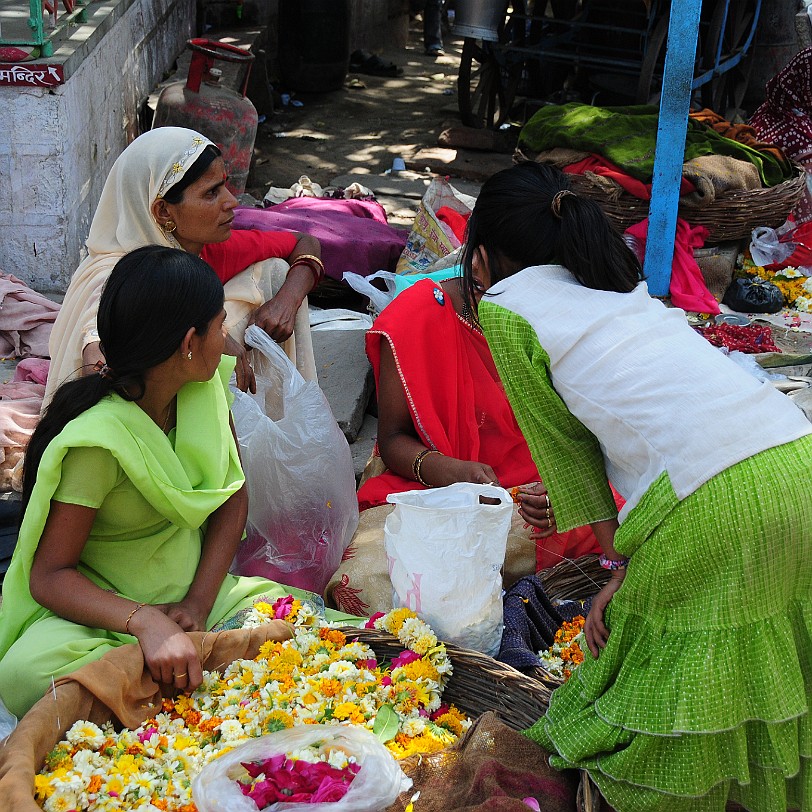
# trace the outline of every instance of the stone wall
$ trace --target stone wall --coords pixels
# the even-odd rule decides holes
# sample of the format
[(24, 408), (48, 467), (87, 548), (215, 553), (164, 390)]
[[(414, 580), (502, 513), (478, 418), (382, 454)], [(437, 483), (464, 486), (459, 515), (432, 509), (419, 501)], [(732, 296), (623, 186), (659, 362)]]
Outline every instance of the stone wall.
[(120, 0), (91, 8), (95, 14), (108, 13), (74, 32), (69, 49), (58, 48), (52, 60), (64, 62), (66, 82), (52, 89), (0, 86), (0, 105), (4, 126), (0, 127), (0, 174), (6, 192), (0, 196), (0, 270), (16, 275), (32, 287), (45, 292), (63, 292), (77, 264), (105, 178), (116, 157), (139, 132), (139, 111), (151, 90), (184, 47), (186, 39), (194, 34), (195, 0)]

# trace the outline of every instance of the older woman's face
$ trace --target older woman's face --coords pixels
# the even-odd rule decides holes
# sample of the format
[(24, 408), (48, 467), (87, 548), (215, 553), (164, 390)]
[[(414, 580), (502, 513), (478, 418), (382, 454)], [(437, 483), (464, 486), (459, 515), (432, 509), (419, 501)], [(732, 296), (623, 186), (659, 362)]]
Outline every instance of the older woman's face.
[(176, 226), (174, 236), (184, 249), (192, 253), (199, 254), (205, 244), (223, 242), (230, 236), (235, 207), (238, 205), (236, 197), (224, 186), (227, 178), (223, 160), (219, 156), (211, 164), (204, 174), (184, 191), (181, 202), (176, 204), (166, 204), (169, 213)]

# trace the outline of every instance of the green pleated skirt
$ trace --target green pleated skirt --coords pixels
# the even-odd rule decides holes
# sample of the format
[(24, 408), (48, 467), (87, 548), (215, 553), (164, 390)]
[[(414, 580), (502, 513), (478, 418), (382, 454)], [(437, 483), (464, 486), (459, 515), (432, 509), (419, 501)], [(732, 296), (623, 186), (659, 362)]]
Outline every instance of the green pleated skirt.
[(588, 655), (572, 679), (554, 692), (548, 713), (525, 733), (555, 754), (551, 761), (557, 768), (585, 768), (608, 802), (619, 812), (722, 812), (729, 799), (754, 812), (781, 812), (788, 808), (812, 812), (812, 530), (812, 436), (762, 452), (713, 477), (682, 502), (676, 500), (667, 477), (661, 478), (625, 521), (617, 535), (617, 551), (632, 554), (625, 581), (608, 606), (609, 643), (597, 660)]

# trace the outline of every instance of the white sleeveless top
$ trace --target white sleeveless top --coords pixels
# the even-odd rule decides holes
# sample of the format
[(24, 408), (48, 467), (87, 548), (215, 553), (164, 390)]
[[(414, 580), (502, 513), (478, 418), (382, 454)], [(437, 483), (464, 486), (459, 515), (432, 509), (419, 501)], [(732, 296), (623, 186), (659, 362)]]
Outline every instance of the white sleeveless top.
[(542, 348), (549, 354), (553, 386), (572, 414), (597, 437), (605, 458), (608, 478), (627, 501), (619, 517), (623, 519), (662, 472), (667, 472), (678, 499), (683, 499), (720, 471), (759, 452), (812, 433), (812, 425), (793, 401), (739, 367), (688, 325), (682, 310), (670, 308), (649, 296), (645, 282), (626, 294), (586, 289), (563, 266), (537, 266), (523, 270), (488, 289), (488, 300), (523, 317), (534, 329)]

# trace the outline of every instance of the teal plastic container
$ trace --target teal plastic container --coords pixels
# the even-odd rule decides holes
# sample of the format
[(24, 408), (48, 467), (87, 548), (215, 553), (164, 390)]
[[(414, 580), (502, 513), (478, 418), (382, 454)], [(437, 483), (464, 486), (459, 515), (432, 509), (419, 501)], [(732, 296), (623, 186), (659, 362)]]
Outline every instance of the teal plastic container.
[(397, 275), (394, 280), (395, 288), (395, 296), (415, 283), (424, 279), (431, 279), (436, 282), (440, 282), (452, 278), (462, 276), (462, 265), (456, 265), (448, 268), (426, 274), (405, 274)]

